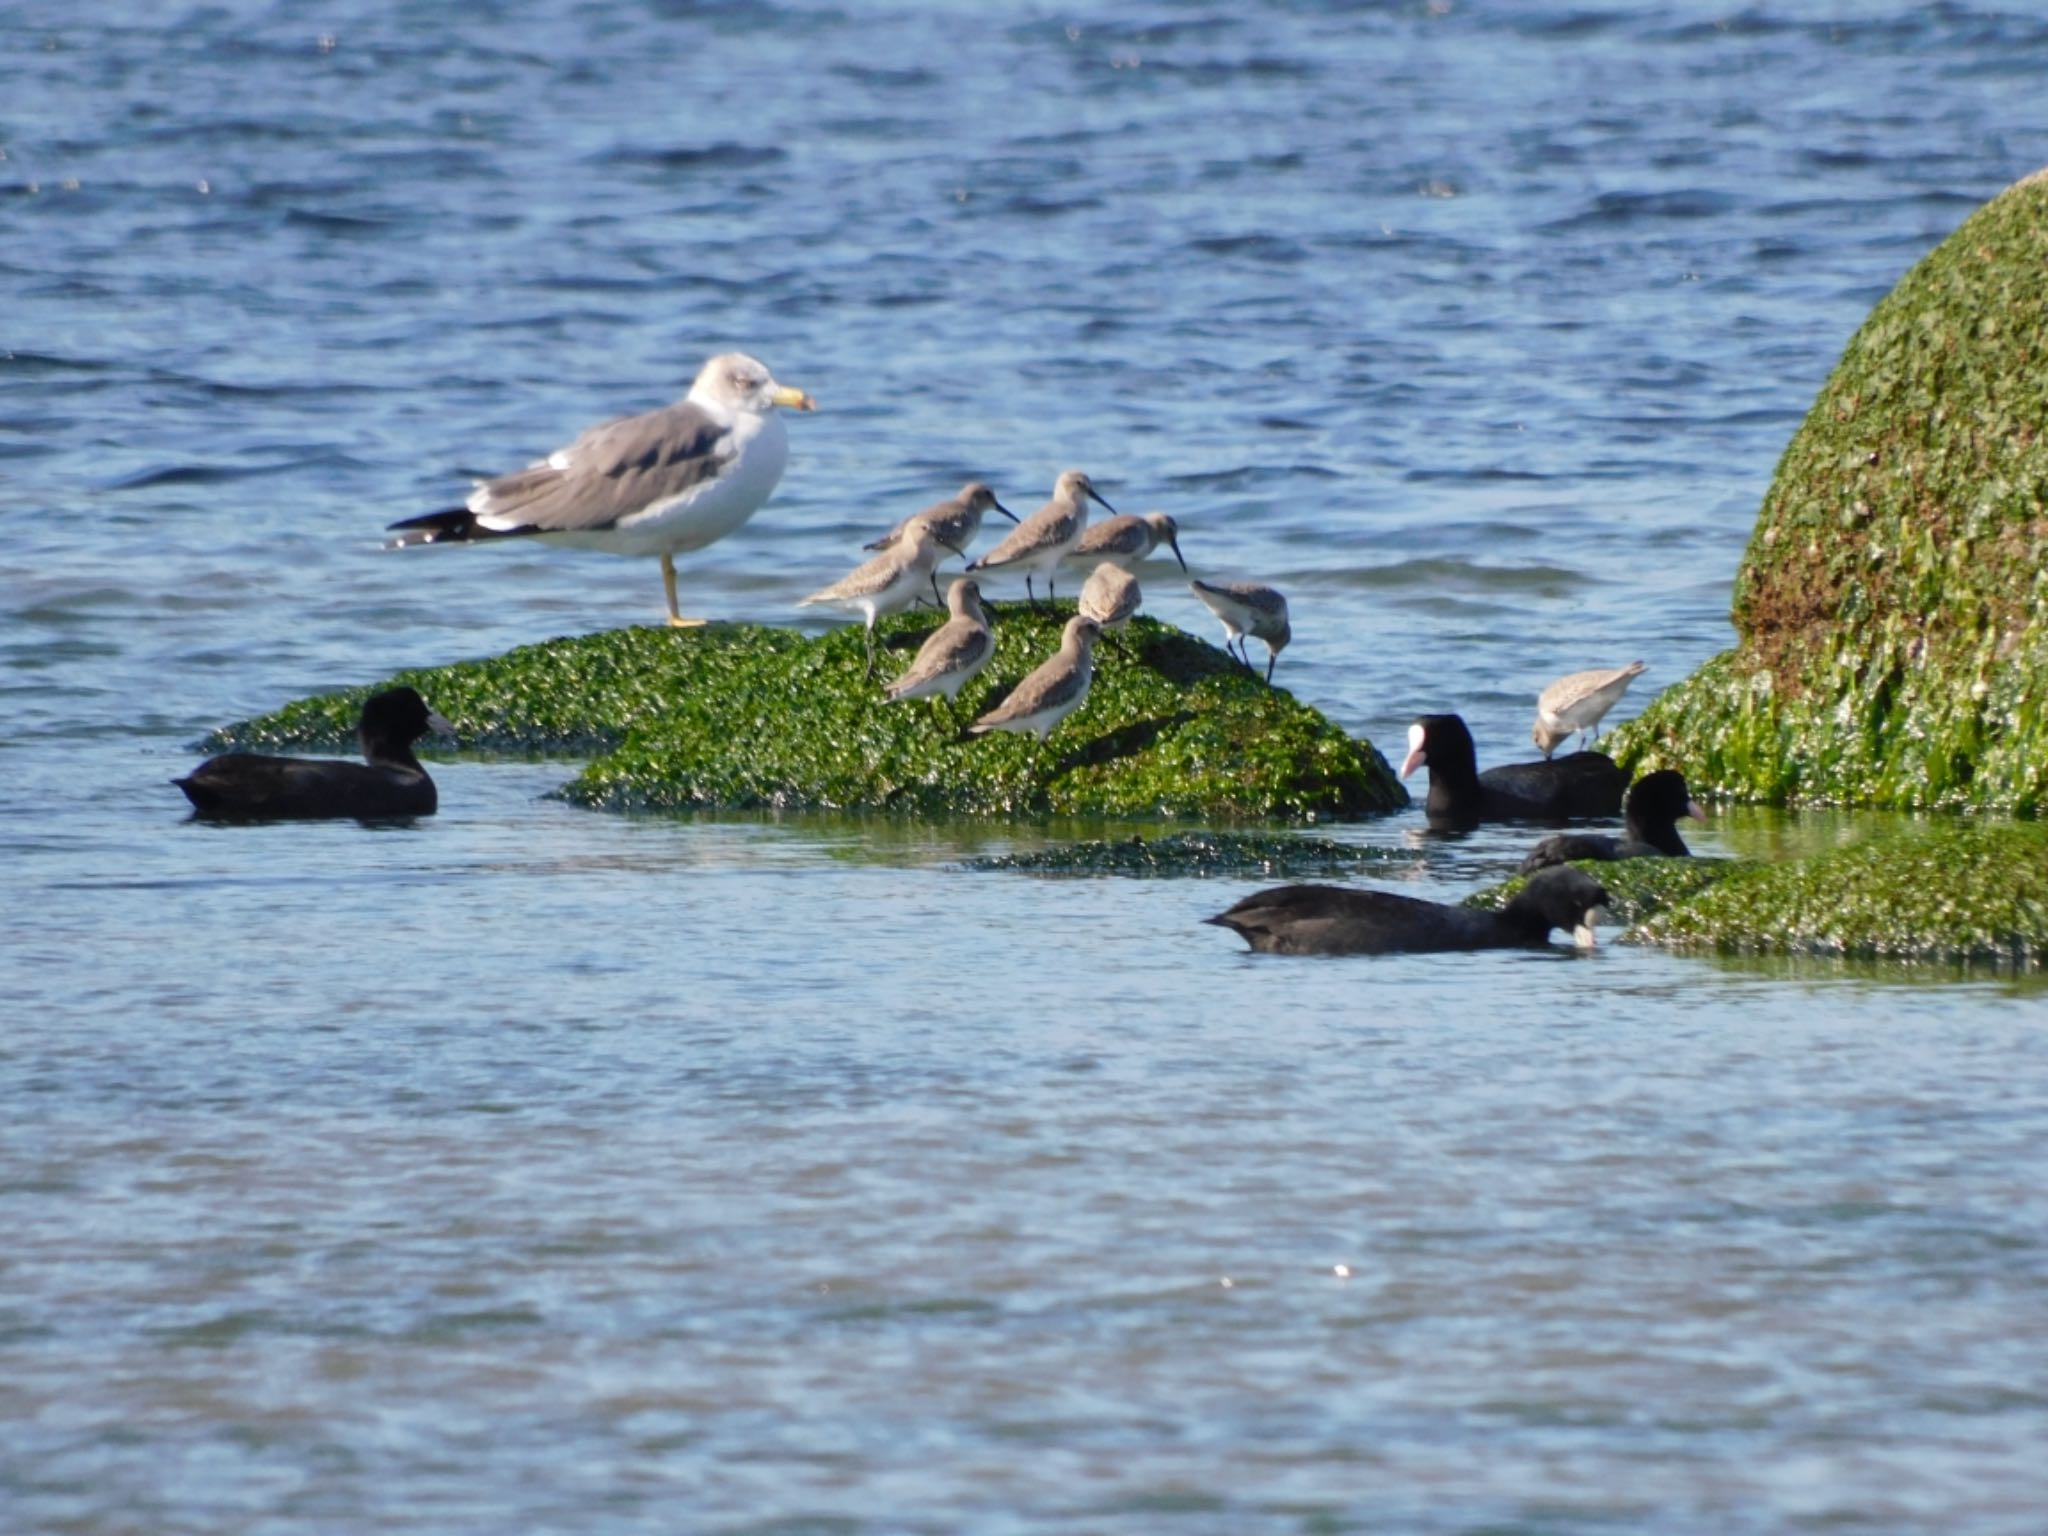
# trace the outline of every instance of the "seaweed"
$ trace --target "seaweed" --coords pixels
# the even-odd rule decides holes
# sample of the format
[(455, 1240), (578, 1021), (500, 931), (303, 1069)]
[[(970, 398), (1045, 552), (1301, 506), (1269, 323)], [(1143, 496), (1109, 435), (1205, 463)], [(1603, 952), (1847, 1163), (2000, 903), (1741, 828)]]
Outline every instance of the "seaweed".
[(1098, 648), (1090, 698), (1044, 743), (1014, 735), (966, 736), (970, 722), (1055, 648), (1071, 603), (996, 607), (996, 657), (959, 698), (885, 702), (879, 688), (938, 622), (930, 613), (899, 614), (878, 625), (873, 672), (861, 629), (847, 626), (815, 639), (772, 626), (720, 625), (691, 630), (635, 628), (523, 647), (496, 658), (403, 672), (388, 680), (306, 700), (213, 733), (203, 750), (345, 747), (366, 694), (399, 682), (416, 686), (454, 725), (471, 753), (592, 758), (559, 795), (577, 804), (617, 811), (803, 809), (879, 810), (918, 815), (1308, 820), (1381, 815), (1407, 804), (1407, 794), (1377, 750), (1198, 639), (1144, 616)]

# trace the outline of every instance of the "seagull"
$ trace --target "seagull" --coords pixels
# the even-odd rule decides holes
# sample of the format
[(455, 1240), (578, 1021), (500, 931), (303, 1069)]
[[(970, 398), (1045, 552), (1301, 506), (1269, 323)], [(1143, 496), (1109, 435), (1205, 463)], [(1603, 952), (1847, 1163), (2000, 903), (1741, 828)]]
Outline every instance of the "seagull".
[(706, 361), (684, 399), (668, 407), (591, 426), (568, 445), (517, 471), (477, 482), (465, 506), (391, 523), (391, 548), (523, 536), (631, 556), (658, 555), (665, 588), (668, 624), (681, 628), (706, 622), (680, 615), (673, 555), (706, 547), (741, 527), (775, 490), (788, 458), (785, 431), (776, 407), (815, 410), (811, 395), (777, 383), (763, 363), (741, 353), (725, 353)]
[(929, 527), (914, 522), (907, 537), (865, 562), (839, 581), (800, 600), (798, 606), (823, 604), (865, 616), (870, 670), (874, 654), (874, 628), (878, 618), (908, 609), (931, 579), (932, 572), (943, 551)]
[(1177, 542), (1177, 522), (1161, 511), (1141, 515), (1121, 514), (1088, 527), (1065, 558), (1073, 566), (1092, 567), (1107, 560), (1128, 571), (1149, 558), (1161, 544), (1168, 545), (1185, 574), (1187, 568)]
[(968, 728), (970, 735), (997, 730), (1035, 733), (1042, 744), (1059, 723), (1085, 702), (1092, 679), (1092, 650), (1100, 628), (1091, 620), (1077, 615), (1066, 622), (1059, 651), (1025, 677), (997, 707), (982, 716)]
[(1536, 718), (1531, 731), (1533, 741), (1546, 759), (1576, 731), (1580, 733), (1582, 748), (1602, 717), (1619, 701), (1633, 679), (1645, 670), (1644, 662), (1637, 660), (1622, 668), (1587, 670), (1562, 677), (1545, 688), (1539, 697)]
[(1051, 500), (1023, 521), (992, 550), (966, 566), (968, 572), (1014, 568), (1026, 574), (1028, 596), (1035, 600), (1030, 575), (1041, 570), (1048, 575), (1048, 596), (1052, 595), (1053, 574), (1062, 558), (1073, 548), (1087, 524), (1090, 499), (1114, 513), (1114, 509), (1096, 491), (1087, 473), (1070, 469), (1059, 476)]
[(1286, 597), (1270, 586), (1247, 582), (1209, 583), (1197, 579), (1189, 584), (1196, 595), (1221, 621), (1226, 631), (1226, 652), (1236, 641), (1236, 655), (1248, 669), (1252, 668), (1244, 646), (1247, 635), (1266, 642), (1269, 653), (1266, 681), (1270, 683), (1277, 652), (1289, 643), (1291, 634)]
[(926, 639), (909, 667), (883, 689), (890, 701), (939, 695), (955, 700), (962, 688), (985, 668), (994, 653), (994, 640), (981, 605), (978, 584), (969, 577), (956, 578), (948, 592), (949, 619)]

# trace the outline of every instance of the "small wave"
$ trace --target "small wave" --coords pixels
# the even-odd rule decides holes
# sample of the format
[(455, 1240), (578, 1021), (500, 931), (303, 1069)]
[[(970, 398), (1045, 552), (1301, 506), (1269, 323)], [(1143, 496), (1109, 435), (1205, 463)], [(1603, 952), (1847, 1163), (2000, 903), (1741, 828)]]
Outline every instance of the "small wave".
[(750, 168), (777, 163), (787, 158), (787, 152), (778, 146), (749, 145), (733, 141), (722, 141), (708, 145), (694, 146), (654, 147), (630, 145), (615, 146), (592, 157), (594, 163), (637, 167), (672, 172), (712, 168), (725, 170)]
[(359, 469), (365, 467), (360, 461), (344, 454), (323, 454), (256, 465), (180, 464), (153, 466), (103, 483), (103, 489), (122, 491), (166, 486), (219, 484), (299, 473), (314, 468)]
[(1221, 256), (1246, 256), (1255, 260), (1275, 264), (1296, 264), (1306, 259), (1307, 251), (1295, 242), (1264, 234), (1199, 237), (1188, 242), (1189, 248), (1206, 255)]
[(1581, 571), (1552, 564), (1513, 566), (1488, 565), (1452, 556), (1410, 558), (1379, 566), (1329, 568), (1319, 574), (1319, 581), (1332, 586), (1373, 590), (1405, 590), (1424, 585), (1434, 592), (1497, 593), (1562, 593), (1598, 583), (1598, 579)]
[(285, 212), (284, 222), (286, 227), (313, 230), (325, 234), (344, 236), (378, 235), (388, 231), (402, 221), (384, 216), (324, 212), (290, 206)]
[(1611, 192), (1598, 195), (1589, 208), (1539, 227), (1546, 232), (1566, 232), (1580, 228), (1625, 226), (1667, 220), (1695, 220), (1723, 217), (1739, 205), (1732, 194), (1698, 188), (1661, 192)]
[(1513, 469), (1497, 466), (1474, 468), (1457, 468), (1425, 466), (1407, 470), (1401, 478), (1412, 483), (1451, 482), (1546, 482), (1554, 477), (1543, 472)]

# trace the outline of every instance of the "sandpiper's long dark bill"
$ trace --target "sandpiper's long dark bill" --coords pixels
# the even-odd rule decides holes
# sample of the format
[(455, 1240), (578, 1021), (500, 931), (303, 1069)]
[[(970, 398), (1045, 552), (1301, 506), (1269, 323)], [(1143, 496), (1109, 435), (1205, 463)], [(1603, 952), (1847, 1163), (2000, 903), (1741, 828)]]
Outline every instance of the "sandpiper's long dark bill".
[(1065, 626), (1059, 651), (1024, 678), (999, 705), (968, 727), (973, 735), (993, 731), (1032, 732), (1043, 742), (1057, 725), (1085, 702), (1092, 680), (1092, 651), (1100, 629), (1092, 620), (1076, 615)]
[(949, 618), (926, 639), (909, 667), (884, 688), (890, 701), (939, 695), (951, 700), (986, 667), (994, 653), (994, 640), (981, 604), (978, 585), (969, 577), (956, 578), (948, 592)]
[(1539, 696), (1536, 718), (1531, 731), (1533, 741), (1546, 759), (1576, 731), (1581, 734), (1583, 747), (1602, 718), (1619, 701), (1633, 679), (1645, 671), (1645, 663), (1639, 659), (1621, 668), (1586, 670), (1568, 675), (1548, 685)]
[(1031, 576), (1042, 571), (1048, 578), (1048, 596), (1053, 595), (1053, 574), (1087, 527), (1090, 500), (1115, 513), (1095, 489), (1087, 473), (1071, 469), (1059, 476), (1051, 499), (1023, 521), (986, 554), (967, 564), (968, 572), (1010, 571), (1025, 574), (1028, 597), (1035, 599)]
[(1191, 589), (1221, 622), (1226, 630), (1226, 649), (1251, 670), (1251, 664), (1244, 644), (1247, 636), (1261, 639), (1268, 648), (1268, 662), (1265, 677), (1269, 685), (1278, 652), (1292, 640), (1287, 601), (1278, 590), (1266, 585), (1248, 582), (1212, 583), (1196, 580), (1190, 583)]
[(787, 462), (787, 440), (777, 407), (812, 410), (816, 404), (806, 392), (778, 384), (763, 363), (742, 353), (726, 353), (705, 362), (685, 398), (669, 407), (592, 426), (568, 445), (520, 470), (478, 482), (464, 506), (392, 523), (392, 547), (524, 537), (629, 556), (658, 556), (662, 570), (669, 624), (681, 626), (705, 622), (680, 615), (673, 556), (707, 546), (740, 528), (775, 490)]

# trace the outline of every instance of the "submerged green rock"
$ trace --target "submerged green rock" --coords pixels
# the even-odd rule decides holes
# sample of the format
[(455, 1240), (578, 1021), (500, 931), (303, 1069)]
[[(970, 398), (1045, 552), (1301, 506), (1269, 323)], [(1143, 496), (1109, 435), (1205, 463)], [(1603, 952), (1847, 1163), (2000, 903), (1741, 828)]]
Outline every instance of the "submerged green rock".
[[(2048, 826), (2032, 822), (1986, 822), (1956, 818), (1878, 834), (1847, 848), (1785, 862), (1652, 858), (1580, 865), (1608, 888), (1613, 917), (1629, 926), (1622, 940), (1687, 951), (1740, 955), (1809, 956), (2038, 968), (2048, 963)], [(1498, 909), (1526, 882), (1519, 877), (1469, 897), (1467, 904)]]
[(1994, 964), (2036, 969), (2048, 961), (2048, 828), (2036, 823), (1955, 822), (1932, 823), (1805, 860), (1745, 867), (1738, 875), (1657, 912), (1642, 923), (1634, 936), (1669, 947), (1757, 955), (1814, 955)]
[(362, 698), (377, 688), (410, 683), (455, 724), (467, 750), (595, 758), (560, 794), (576, 803), (616, 810), (872, 809), (924, 814), (1305, 819), (1378, 815), (1405, 806), (1408, 796), (1378, 751), (1202, 642), (1147, 617), (1099, 645), (1090, 698), (1043, 743), (1009, 734), (967, 738), (963, 728), (1055, 649), (1072, 604), (998, 608), (996, 658), (957, 701), (884, 702), (879, 684), (900, 669), (938, 621), (931, 613), (901, 614), (877, 627), (881, 652), (870, 679), (862, 630), (848, 626), (817, 639), (766, 626), (722, 625), (690, 630), (636, 628), (524, 647), (498, 658), (404, 672), (373, 685), (308, 700), (213, 734), (202, 748), (344, 748), (351, 740)]
[[(1615, 922), (1631, 927), (1670, 907), (1690, 901), (1705, 890), (1725, 880), (1759, 867), (1747, 861), (1704, 858), (1647, 857), (1613, 861), (1575, 861), (1575, 865), (1600, 881), (1611, 897), (1606, 907)], [(1465, 905), (1496, 911), (1502, 908), (1527, 884), (1527, 877), (1519, 875), (1467, 897)]]
[(1413, 851), (1356, 845), (1301, 835), (1205, 831), (1085, 841), (1028, 852), (977, 857), (966, 861), (966, 868), (1078, 877), (1221, 877), (1285, 879), (1325, 879), (1416, 863)]
[(1632, 772), (1678, 767), (1698, 793), (1770, 803), (2038, 811), (2048, 799), (2048, 276), (2048, 172), (1994, 198), (1905, 276), (1862, 325), (1779, 464), (1736, 582), (1733, 616), (1740, 641), (1606, 739), (1607, 750)]

